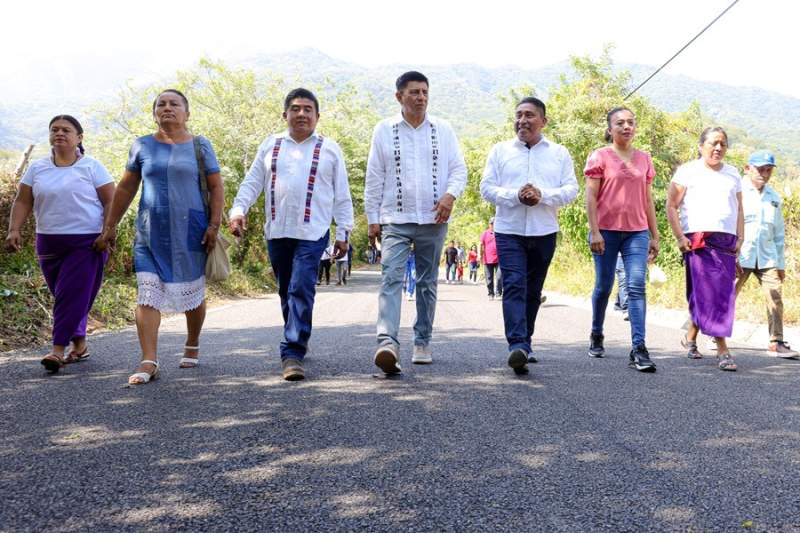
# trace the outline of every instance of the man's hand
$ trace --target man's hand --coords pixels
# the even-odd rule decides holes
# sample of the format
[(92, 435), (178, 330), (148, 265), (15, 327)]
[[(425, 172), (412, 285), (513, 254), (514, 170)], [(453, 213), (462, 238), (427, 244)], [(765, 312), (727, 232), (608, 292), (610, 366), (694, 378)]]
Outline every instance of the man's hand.
[(780, 282), (783, 283), (785, 280), (785, 270), (781, 269), (778, 269), (777, 272)]
[(683, 253), (687, 253), (692, 250), (691, 242), (685, 235), (681, 235), (677, 240), (679, 250)]
[(337, 259), (343, 257), (347, 254), (349, 247), (347, 241), (336, 240), (334, 244), (333, 259)]
[(229, 229), (234, 236), (238, 238), (242, 237), (247, 228), (246, 216), (242, 215), (237, 215), (230, 218), (229, 223)]
[(528, 206), (533, 206), (537, 205), (540, 201), (542, 197), (541, 190), (532, 185), (533, 184), (528, 183), (521, 187), (518, 193), (518, 197), (521, 203)]
[(445, 193), (439, 201), (433, 207), (432, 211), (436, 211), (435, 223), (439, 224), (448, 222), (452, 209), (455, 197), (449, 193)]
[(381, 224), (369, 224), (368, 229), (368, 236), (370, 245), (374, 246), (375, 248), (376, 242), (380, 242), (381, 238)]
[(649, 243), (648, 252), (648, 263), (653, 263), (657, 257), (660, 249), (659, 239), (655, 239), (651, 238)]
[(95, 251), (102, 252), (106, 251), (113, 252), (115, 247), (117, 234), (116, 227), (104, 227), (102, 232), (94, 242), (92, 247)]

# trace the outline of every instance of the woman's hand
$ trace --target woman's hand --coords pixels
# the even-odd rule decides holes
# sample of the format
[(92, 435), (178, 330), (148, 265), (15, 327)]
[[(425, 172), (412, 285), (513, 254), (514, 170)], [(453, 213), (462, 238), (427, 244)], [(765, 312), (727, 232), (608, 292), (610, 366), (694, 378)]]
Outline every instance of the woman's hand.
[(653, 263), (657, 257), (659, 252), (660, 247), (658, 239), (653, 239), (651, 238), (649, 243), (648, 252), (648, 263)]
[(116, 242), (116, 227), (104, 227), (103, 231), (93, 243), (93, 249), (99, 252), (103, 252), (107, 250), (113, 252)]
[(19, 230), (9, 230), (7, 236), (5, 240), (5, 249), (9, 252), (13, 253), (19, 251), (22, 245), (22, 239), (21, 234)]
[(592, 231), (590, 235), (590, 248), (592, 253), (596, 255), (603, 255), (605, 246), (604, 243), (604, 239), (602, 235), (599, 231), (593, 232)]
[(682, 236), (677, 237), (677, 241), (679, 250), (683, 253), (687, 253), (692, 250), (691, 241), (684, 235), (680, 235)]
[(216, 246), (217, 242), (217, 235), (219, 231), (219, 225), (209, 224), (202, 240), (200, 244), (204, 244), (206, 248), (206, 252), (210, 254)]

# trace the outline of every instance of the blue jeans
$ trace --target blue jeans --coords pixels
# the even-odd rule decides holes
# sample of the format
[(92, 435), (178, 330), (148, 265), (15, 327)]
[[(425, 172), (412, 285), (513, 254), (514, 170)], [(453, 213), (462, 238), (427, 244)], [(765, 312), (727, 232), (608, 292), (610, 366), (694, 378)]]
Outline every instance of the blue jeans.
[(382, 226), (382, 274), (379, 298), (379, 314), (377, 324), (377, 339), (379, 346), (390, 344), (399, 347), (398, 339), (404, 274), (408, 255), (412, 242), (415, 248), (416, 290), (416, 317), (414, 327), (414, 345), (427, 346), (431, 339), (437, 296), (437, 282), (439, 263), (447, 231), (447, 224), (388, 224)]
[(271, 239), (267, 241), (268, 254), (278, 283), (278, 290), (284, 322), (284, 340), (280, 345), (281, 359), (292, 358), (302, 360), (306, 353), (312, 327), (312, 319), (318, 269), (322, 252), (328, 245), (329, 233), (327, 232), (320, 240), (313, 241), (289, 238)]
[(532, 351), (531, 344), (537, 314), (540, 306), (541, 292), (556, 246), (556, 233), (542, 236), (525, 236), (495, 233), (495, 237), (499, 259), (499, 265), (502, 272), (503, 306), (504, 328), (509, 350), (522, 349), (529, 353)]
[(618, 254), (621, 255), (624, 266), (628, 301), (628, 310), (631, 327), (632, 346), (645, 343), (645, 325), (646, 309), (645, 286), (649, 241), (649, 232), (645, 230), (632, 232), (624, 231), (600, 230), (605, 242), (605, 247), (603, 255), (593, 254), (595, 269), (595, 285), (592, 297), (593, 318), (592, 323), (592, 333), (602, 334), (606, 310), (613, 286)]
[(502, 296), (503, 292), (502, 283), (502, 276), (499, 267), (499, 263), (484, 264), (484, 273), (488, 292), (488, 296), (492, 297), (497, 296)]

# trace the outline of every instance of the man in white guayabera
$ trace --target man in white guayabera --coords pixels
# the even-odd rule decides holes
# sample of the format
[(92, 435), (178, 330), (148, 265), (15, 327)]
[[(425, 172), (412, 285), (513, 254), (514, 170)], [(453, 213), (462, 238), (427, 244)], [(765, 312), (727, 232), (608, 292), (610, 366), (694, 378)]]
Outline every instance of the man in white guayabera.
[(504, 329), (509, 349), (508, 365), (518, 374), (528, 374), (527, 362), (538, 362), (531, 345), (535, 322), (541, 302), (541, 292), (556, 246), (556, 238), (558, 230), (558, 208), (574, 200), (579, 192), (573, 162), (566, 148), (544, 137), (542, 131), (547, 123), (545, 104), (537, 98), (525, 97), (516, 107), (514, 125), (518, 137), (497, 144), (491, 149), (480, 186), (480, 192), (484, 199), (496, 205), (494, 224), (495, 239), (502, 277)]
[(322, 253), (329, 244), (329, 229), (333, 218), (337, 224), (333, 256), (334, 260), (347, 253), (349, 233), (353, 225), (353, 208), (343, 154), (336, 142), (317, 133), (316, 127), (319, 117), (319, 102), (312, 92), (302, 88), (291, 90), (285, 99), (283, 115), (289, 130), (268, 137), (261, 145), (248, 173), (241, 184), (229, 215), (231, 232), (238, 237), (246, 229), (246, 214), (263, 190), (265, 194), (265, 234), (269, 256), (277, 281), (284, 323), (284, 340), (279, 345), (284, 379), (293, 381), (305, 378), (303, 362), (311, 332), (317, 275)]
[(432, 363), (431, 339), (437, 296), (438, 265), (447, 231), (447, 224), (455, 201), (466, 185), (467, 169), (456, 137), (449, 123), (427, 114), (429, 82), (420, 72), (411, 71), (403, 74), (396, 81), (396, 97), (401, 107), (401, 113), (378, 123), (374, 131), (367, 166), (365, 185), (365, 210), (369, 225), (369, 242), (382, 241), (382, 275), (377, 326), (378, 347), (373, 361), (387, 376), (401, 372), (398, 335), (405, 265), (412, 243), (416, 249), (416, 319), (414, 325), (413, 363), (422, 364)]

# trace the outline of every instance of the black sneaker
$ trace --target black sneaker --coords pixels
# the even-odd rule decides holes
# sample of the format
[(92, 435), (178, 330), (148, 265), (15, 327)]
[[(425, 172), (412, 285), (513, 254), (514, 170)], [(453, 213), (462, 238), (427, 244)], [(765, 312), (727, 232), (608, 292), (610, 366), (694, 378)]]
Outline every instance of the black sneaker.
[(650, 359), (648, 350), (644, 344), (640, 344), (633, 349), (630, 353), (630, 359), (629, 366), (641, 372), (656, 372), (656, 366)]
[(603, 344), (604, 338), (604, 334), (594, 333), (590, 333), (590, 346), (588, 351), (588, 355), (592, 357), (599, 358), (603, 358), (605, 352)]
[(528, 353), (527, 359), (528, 363), (538, 363), (538, 358), (532, 353)]
[(508, 359), (508, 366), (512, 368), (517, 375), (523, 375), (528, 374), (529, 371), (527, 367), (528, 359), (528, 355), (523, 349), (515, 349), (510, 352)]

